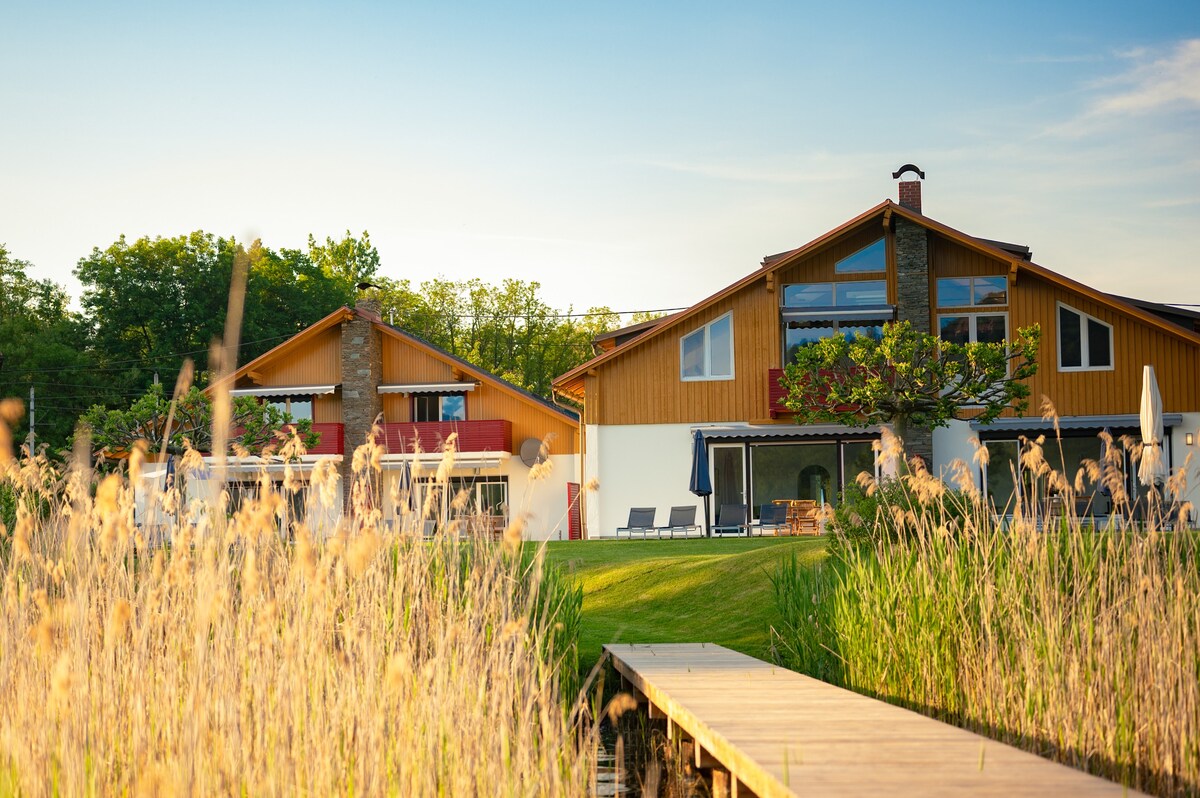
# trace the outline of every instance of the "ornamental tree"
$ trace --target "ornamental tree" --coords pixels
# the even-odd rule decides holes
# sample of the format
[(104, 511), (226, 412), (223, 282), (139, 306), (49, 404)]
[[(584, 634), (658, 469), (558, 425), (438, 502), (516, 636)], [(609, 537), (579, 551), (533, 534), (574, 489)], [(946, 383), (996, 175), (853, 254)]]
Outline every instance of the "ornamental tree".
[[(155, 384), (126, 410), (110, 410), (100, 405), (92, 406), (80, 420), (91, 431), (93, 450), (111, 457), (126, 454), (138, 440), (146, 441), (152, 454), (162, 449), (170, 403), (161, 384)], [(260, 404), (251, 396), (232, 397), (232, 429), (229, 438), (230, 447), (240, 447), (256, 456), (269, 446), (279, 447), (281, 436), (289, 436), (294, 428), (307, 450), (319, 443), (319, 434), (312, 431), (311, 420), (293, 420), (290, 415), (269, 404)], [(193, 387), (179, 398), (172, 423), (167, 452), (181, 453), (186, 439), (194, 450), (211, 452), (213, 411), (211, 399), (200, 389)]]
[(1025, 409), (1030, 390), (1024, 381), (1036, 373), (1041, 330), (1037, 325), (1020, 329), (1012, 341), (958, 344), (915, 330), (908, 321), (885, 324), (880, 340), (856, 333), (854, 337), (832, 336), (801, 347), (779, 383), (788, 391), (782, 403), (795, 414), (798, 423), (836, 423), (852, 426), (891, 424), (903, 440), (911, 427), (931, 429), (948, 425), (952, 419), (969, 417), (987, 424), (1008, 408)]

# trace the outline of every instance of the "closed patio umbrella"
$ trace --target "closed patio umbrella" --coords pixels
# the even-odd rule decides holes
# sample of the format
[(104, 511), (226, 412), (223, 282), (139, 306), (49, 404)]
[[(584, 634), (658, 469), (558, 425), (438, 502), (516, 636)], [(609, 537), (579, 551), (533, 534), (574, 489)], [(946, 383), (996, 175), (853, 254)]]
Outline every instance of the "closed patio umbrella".
[(705, 535), (710, 536), (710, 514), (708, 498), (712, 493), (712, 487), (709, 472), (709, 465), (706, 445), (701, 430), (696, 430), (694, 434), (693, 449), (693, 459), (689, 487), (689, 491), (704, 499)]
[(1152, 486), (1166, 479), (1166, 468), (1162, 451), (1164, 432), (1162, 401), (1153, 366), (1145, 364), (1143, 372), (1143, 383), (1140, 410), (1140, 423), (1143, 446), (1138, 472), (1140, 483), (1146, 486)]

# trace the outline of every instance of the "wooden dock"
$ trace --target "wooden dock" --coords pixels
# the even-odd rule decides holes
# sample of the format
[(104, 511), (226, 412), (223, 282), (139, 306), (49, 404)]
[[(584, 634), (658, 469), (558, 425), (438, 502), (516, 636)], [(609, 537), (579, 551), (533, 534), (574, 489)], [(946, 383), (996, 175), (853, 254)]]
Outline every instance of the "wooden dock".
[(647, 705), (651, 717), (666, 718), (671, 739), (692, 743), (697, 768), (712, 768), (714, 795), (765, 797), (806, 795), (841, 796), (883, 795), (910, 796), (1124, 796), (1141, 794), (1099, 778), (882, 701), (863, 696), (713, 644), (612, 644), (605, 647), (626, 688)]

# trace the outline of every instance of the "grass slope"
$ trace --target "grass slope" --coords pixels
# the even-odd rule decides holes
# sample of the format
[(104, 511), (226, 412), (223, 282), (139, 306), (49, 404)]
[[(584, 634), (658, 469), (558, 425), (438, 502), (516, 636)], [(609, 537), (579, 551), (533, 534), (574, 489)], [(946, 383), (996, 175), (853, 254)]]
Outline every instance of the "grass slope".
[(768, 652), (770, 627), (779, 621), (770, 579), (783, 559), (796, 553), (802, 564), (815, 562), (824, 556), (825, 540), (812, 538), (549, 542), (548, 559), (581, 579), (584, 592), (581, 664), (588, 668), (600, 655), (602, 645), (611, 642), (714, 642), (756, 657), (765, 657)]

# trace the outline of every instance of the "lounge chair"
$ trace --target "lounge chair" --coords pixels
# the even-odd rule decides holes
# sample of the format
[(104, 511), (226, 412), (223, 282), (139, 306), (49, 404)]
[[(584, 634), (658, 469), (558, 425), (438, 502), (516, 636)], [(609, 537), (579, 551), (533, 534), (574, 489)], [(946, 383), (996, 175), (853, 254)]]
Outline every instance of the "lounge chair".
[(738, 535), (744, 534), (749, 535), (749, 526), (747, 522), (747, 506), (743, 504), (723, 504), (720, 508), (716, 525), (712, 529), (713, 535), (722, 535), (730, 533)]
[(691, 504), (686, 506), (675, 506), (671, 508), (669, 520), (666, 526), (657, 529), (660, 537), (662, 532), (668, 532), (672, 539), (676, 532), (681, 532), (685, 538), (692, 532), (701, 532), (701, 527), (695, 523), (696, 507)]
[(617, 528), (616, 535), (619, 539), (621, 531), (627, 532), (632, 539), (632, 534), (639, 531), (645, 539), (648, 532), (653, 531), (660, 537), (659, 530), (653, 525), (656, 513), (656, 508), (650, 507), (648, 508), (631, 508), (628, 521), (626, 527)]
[(759, 521), (751, 525), (751, 530), (757, 530), (759, 536), (769, 531), (774, 535), (780, 535), (781, 531), (790, 532), (790, 525), (787, 520), (788, 505), (782, 504), (769, 503), (760, 505)]
[(820, 522), (820, 511), (815, 500), (801, 500), (794, 503), (789, 521), (792, 528), (792, 534), (802, 535), (807, 534), (819, 535), (821, 531)]

